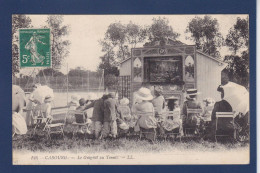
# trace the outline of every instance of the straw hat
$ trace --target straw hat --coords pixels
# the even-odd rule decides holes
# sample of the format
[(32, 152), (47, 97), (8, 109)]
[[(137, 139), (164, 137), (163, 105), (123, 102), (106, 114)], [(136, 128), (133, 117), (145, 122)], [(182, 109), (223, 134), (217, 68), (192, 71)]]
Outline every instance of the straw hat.
[(129, 103), (129, 99), (128, 99), (124, 97), (124, 98), (121, 99), (120, 102), (121, 105), (128, 105)]
[(199, 94), (200, 94), (197, 89), (188, 89), (186, 92), (187, 99), (188, 98), (190, 98), (190, 96), (195, 96)]
[(136, 97), (139, 99), (144, 100), (152, 100), (153, 98), (152, 94), (151, 93), (150, 89), (144, 87), (140, 88), (136, 93)]

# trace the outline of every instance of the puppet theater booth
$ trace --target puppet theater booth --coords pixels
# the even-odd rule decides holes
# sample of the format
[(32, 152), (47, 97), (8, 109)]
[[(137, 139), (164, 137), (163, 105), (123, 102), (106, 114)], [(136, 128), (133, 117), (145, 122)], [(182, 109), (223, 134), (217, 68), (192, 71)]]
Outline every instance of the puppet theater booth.
[(133, 93), (143, 86), (149, 88), (153, 91), (157, 85), (162, 86), (163, 90), (163, 94), (166, 99), (173, 96), (178, 98), (180, 106), (185, 101), (185, 93), (187, 89), (197, 88), (200, 93), (197, 100), (201, 101), (205, 98), (210, 97), (217, 101), (220, 100), (220, 95), (217, 91), (217, 87), (221, 84), (221, 71), (228, 65), (219, 59), (198, 51), (194, 45), (181, 45), (175, 46), (161, 46), (153, 47), (133, 48), (131, 52), (131, 57), (121, 62), (119, 69), (120, 73), (119, 90), (119, 98), (125, 97), (129, 98), (133, 103)]

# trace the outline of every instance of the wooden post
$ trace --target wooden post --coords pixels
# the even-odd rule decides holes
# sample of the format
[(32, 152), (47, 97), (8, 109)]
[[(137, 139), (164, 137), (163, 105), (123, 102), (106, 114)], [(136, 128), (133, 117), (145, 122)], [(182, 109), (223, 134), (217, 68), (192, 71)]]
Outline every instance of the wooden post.
[(82, 82), (82, 91), (83, 89), (83, 76), (81, 76)]
[(88, 90), (87, 90), (89, 93), (89, 69), (88, 72), (87, 85), (88, 83), (87, 87), (88, 85)]
[(68, 84), (69, 86), (68, 77), (68, 62), (67, 65), (67, 106), (68, 104)]

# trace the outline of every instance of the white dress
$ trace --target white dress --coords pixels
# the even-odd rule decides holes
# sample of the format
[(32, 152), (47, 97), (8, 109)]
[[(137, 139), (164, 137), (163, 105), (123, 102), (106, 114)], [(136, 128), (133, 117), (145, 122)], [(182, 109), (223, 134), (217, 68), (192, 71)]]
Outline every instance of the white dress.
[(15, 134), (26, 134), (27, 132), (27, 126), (25, 121), (21, 114), (17, 113), (18, 112), (13, 112), (12, 117), (12, 125), (14, 129)]

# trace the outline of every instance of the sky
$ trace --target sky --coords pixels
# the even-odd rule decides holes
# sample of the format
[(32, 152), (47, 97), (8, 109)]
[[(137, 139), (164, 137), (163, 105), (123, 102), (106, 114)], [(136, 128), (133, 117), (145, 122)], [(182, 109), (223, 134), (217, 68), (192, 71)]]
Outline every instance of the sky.
[[(70, 54), (65, 60), (61, 69), (60, 69), (63, 73), (67, 74), (67, 63), (68, 65), (68, 69), (74, 68), (79, 66), (92, 71), (96, 70), (100, 61), (99, 57), (105, 54), (101, 51), (101, 47), (99, 43), (99, 40), (103, 39), (105, 34), (106, 30), (111, 23), (116, 22), (120, 22), (125, 25), (131, 21), (136, 24), (143, 26), (147, 26), (152, 24), (152, 19), (159, 16), (167, 18), (174, 31), (181, 35), (177, 39), (186, 44), (190, 45), (194, 45), (194, 42), (188, 39), (189, 34), (185, 33), (188, 23), (196, 16), (202, 17), (205, 15), (64, 15), (64, 19), (63, 24), (70, 26), (70, 33), (65, 39), (70, 40), (71, 44), (69, 48)], [(221, 34), (225, 37), (228, 33), (229, 29), (235, 24), (237, 17), (244, 18), (248, 15), (209, 15), (218, 20), (219, 24), (219, 30)], [(47, 15), (26, 15), (31, 18), (33, 27), (36, 28), (40, 28), (46, 25)], [(224, 56), (231, 53), (229, 52), (228, 48), (225, 47), (220, 50), (220, 55)], [(32, 71), (26, 69), (21, 71), (22, 73), (27, 74)], [(141, 47), (142, 45), (137, 45), (137, 47)]]

